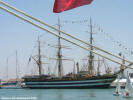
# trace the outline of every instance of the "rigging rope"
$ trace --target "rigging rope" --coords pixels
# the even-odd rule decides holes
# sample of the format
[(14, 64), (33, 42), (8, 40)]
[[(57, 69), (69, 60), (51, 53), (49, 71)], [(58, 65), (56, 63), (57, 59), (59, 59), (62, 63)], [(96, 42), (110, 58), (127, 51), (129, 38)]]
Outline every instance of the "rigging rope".
[[(126, 65), (121, 64), (121, 63), (114, 60), (110, 58), (98, 53), (87, 48), (82, 46), (82, 45), (76, 43), (71, 40), (68, 39), (61, 36), (54, 32), (47, 29), (43, 27), (38, 24), (33, 23), (32, 21), (21, 16), (12, 11), (11, 11), (6, 8), (0, 6), (0, 10), (1, 9), (19, 18), (37, 27), (45, 31), (47, 31), (47, 32), (52, 34), (65, 40), (75, 45), (88, 51), (90, 51), (97, 55), (98, 55), (107, 59), (115, 63), (125, 66)], [(33, 17), (15, 8), (0, 0), (0, 4), (1, 3), (6, 6), (22, 14), (23, 14), (28, 17), (38, 22), (40, 22), (40, 23), (49, 27), (56, 30), (57, 31), (59, 31), (68, 36), (72, 38), (88, 45), (92, 46), (97, 49), (103, 51), (103, 52), (115, 57), (122, 60), (124, 59), (120, 57), (115, 55), (100, 48), (90, 44), (71, 35), (54, 27), (50, 25), (48, 25), (48, 24)], [(132, 65), (133, 63), (133, 62), (126, 60), (124, 61), (131, 63), (128, 65)], [(126, 66), (127, 68), (130, 66)]]
[[(102, 49), (91, 44), (89, 44), (89, 43), (82, 40), (67, 33), (61, 30), (57, 29), (57, 28), (46, 23), (32, 16), (31, 16), (28, 14), (10, 5), (6, 3), (1, 0), (0, 1), (0, 3), (7, 7), (8, 7), (26, 16), (38, 22), (51, 28), (57, 30), (55, 31), (59, 31), (64, 34), (72, 38), (73, 39), (77, 40), (81, 42), (90, 46), (92, 46), (97, 49), (112, 56), (122, 60), (124, 59), (116, 55), (112, 54), (112, 53)], [(5, 11), (10, 13), (14, 15), (13, 13), (11, 13), (8, 9), (8, 11), (5, 9), (3, 9), (1, 6), (1, 9), (6, 10)], [(133, 63), (133, 62), (125, 59), (125, 61), (129, 63)], [(16, 16), (18, 14), (15, 14), (15, 16), (17, 17), (19, 16)], [(35, 25), (34, 25), (34, 26), (38, 27)], [(28, 20), (27, 22), (29, 23)], [(47, 32), (49, 32), (48, 30)]]

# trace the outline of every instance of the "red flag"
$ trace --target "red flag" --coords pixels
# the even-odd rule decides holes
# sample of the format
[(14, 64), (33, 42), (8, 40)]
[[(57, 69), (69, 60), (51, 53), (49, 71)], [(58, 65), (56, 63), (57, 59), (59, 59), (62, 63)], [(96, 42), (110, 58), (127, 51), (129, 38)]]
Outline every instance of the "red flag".
[(53, 12), (58, 13), (68, 10), (81, 6), (89, 4), (94, 0), (55, 0)]

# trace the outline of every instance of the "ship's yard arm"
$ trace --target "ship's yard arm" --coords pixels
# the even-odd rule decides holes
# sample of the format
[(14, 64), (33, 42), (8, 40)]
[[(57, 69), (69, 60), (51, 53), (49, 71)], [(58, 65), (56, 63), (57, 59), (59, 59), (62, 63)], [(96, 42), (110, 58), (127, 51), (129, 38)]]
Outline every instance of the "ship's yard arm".
[[(115, 63), (125, 66), (127, 68), (131, 68), (129, 65), (132, 65), (133, 63), (133, 62), (131, 62), (127, 60), (124, 60), (131, 63), (128, 65), (128, 66), (124, 65), (117, 61), (103, 55), (93, 51), (85, 47), (83, 47), (83, 46), (72, 41), (59, 35), (58, 34), (43, 27), (38, 24), (33, 23), (31, 20), (27, 19), (26, 18), (21, 16), (14, 12), (9, 10), (8, 9), (1, 6), (0, 5), (0, 9), (1, 9), (19, 18), (37, 27), (45, 31), (47, 31), (47, 32), (52, 34), (63, 39), (64, 40), (65, 40), (73, 44), (86, 50), (89, 51), (93, 52), (95, 54), (105, 58)], [(0, 4), (2, 1), (0, 0)], [(87, 44), (89, 45), (88, 42)], [(123, 59), (122, 57), (121, 59)], [(120, 57), (119, 56), (119, 58), (120, 58)]]
[[(0, 3), (7, 7), (8, 7), (26, 16), (38, 22), (51, 28), (54, 29), (59, 32), (59, 31), (64, 34), (74, 39), (86, 44), (90, 46), (92, 46), (97, 49), (112, 56), (122, 60), (124, 59), (116, 55), (112, 54), (112, 53), (100, 48), (93, 45), (80, 39), (65, 32), (61, 30), (60, 30), (57, 28), (44, 22), (44, 21), (38, 19), (22, 11), (6, 3), (1, 0), (0, 1)], [(133, 63), (133, 62), (125, 59), (125, 61), (129, 63)]]

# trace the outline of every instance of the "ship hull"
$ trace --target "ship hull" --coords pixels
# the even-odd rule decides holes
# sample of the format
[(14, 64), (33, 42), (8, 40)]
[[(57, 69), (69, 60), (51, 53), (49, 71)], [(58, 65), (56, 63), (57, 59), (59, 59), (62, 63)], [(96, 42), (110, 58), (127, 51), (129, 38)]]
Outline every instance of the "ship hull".
[(102, 88), (109, 88), (110, 86), (110, 84), (105, 84), (101, 85), (91, 85), (83, 86), (85, 85), (77, 86), (60, 86), (62, 87), (58, 86), (51, 86), (41, 85), (37, 85), (35, 86), (36, 85), (28, 86), (26, 87), (33, 89), (90, 89), (95, 88), (93, 89), (97, 88), (95, 89)]
[(39, 79), (41, 80), (37, 79), (37, 80), (34, 78), (32, 78), (28, 79), (30, 78), (25, 79), (24, 77), (25, 82), (24, 80), (25, 85), (29, 88), (38, 89), (80, 89), (95, 88), (109, 88), (111, 83), (116, 79), (116, 78), (115, 74), (114, 76), (110, 76), (102, 77), (102, 76), (95, 78), (96, 77), (85, 79), (80, 79), (74, 80), (76, 79), (71, 80), (73, 79), (61, 80), (45, 80)]

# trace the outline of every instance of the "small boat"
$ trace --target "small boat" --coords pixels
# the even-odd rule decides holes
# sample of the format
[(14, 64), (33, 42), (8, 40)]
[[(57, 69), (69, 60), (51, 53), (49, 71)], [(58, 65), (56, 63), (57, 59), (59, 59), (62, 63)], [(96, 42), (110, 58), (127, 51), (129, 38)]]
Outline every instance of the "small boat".
[(128, 72), (127, 71), (126, 84), (124, 94), (123, 98), (124, 97), (125, 98), (129, 98), (133, 97), (133, 86)]
[(11, 85), (13, 86), (2, 86), (1, 89), (21, 89), (23, 87), (19, 86), (15, 86)]
[(16, 52), (16, 79), (11, 81), (12, 80), (8, 80), (8, 58), (7, 61), (7, 81), (1, 84), (1, 88), (4, 89), (18, 89), (22, 88), (21, 85), (21, 81), (19, 81), (18, 76), (18, 65), (17, 54), (17, 50)]
[(117, 80), (118, 78), (117, 83), (116, 90), (114, 94), (112, 95), (116, 96), (119, 96), (121, 94), (120, 91), (121, 90), (120, 81), (119, 74), (118, 76)]
[(4, 89), (18, 89), (22, 88), (21, 85), (21, 83), (17, 81), (16, 82), (4, 83), (1, 85), (1, 88)]

